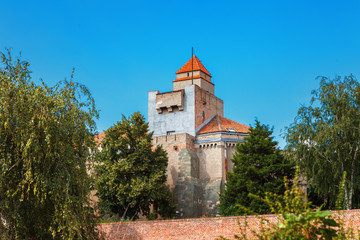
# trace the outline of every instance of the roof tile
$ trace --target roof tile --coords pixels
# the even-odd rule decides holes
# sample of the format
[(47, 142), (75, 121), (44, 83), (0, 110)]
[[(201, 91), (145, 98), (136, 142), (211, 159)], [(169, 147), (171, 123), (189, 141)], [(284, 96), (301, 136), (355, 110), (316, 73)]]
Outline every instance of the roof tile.
[(231, 132), (244, 133), (248, 133), (249, 131), (249, 126), (242, 124), (226, 118), (217, 115), (217, 116), (212, 119), (207, 125), (203, 127), (199, 133), (200, 134), (212, 133), (219, 132)]
[[(176, 74), (181, 73), (195, 71), (200, 70), (204, 72), (211, 77), (212, 77), (210, 73), (207, 70), (202, 64), (200, 60), (194, 55), (191, 59), (180, 68), (176, 73)], [(192, 67), (192, 58), (193, 60), (193, 70)]]
[(103, 133), (100, 133), (96, 135), (95, 136), (95, 141), (96, 145), (99, 145), (101, 142), (105, 137), (105, 132), (101, 132)]

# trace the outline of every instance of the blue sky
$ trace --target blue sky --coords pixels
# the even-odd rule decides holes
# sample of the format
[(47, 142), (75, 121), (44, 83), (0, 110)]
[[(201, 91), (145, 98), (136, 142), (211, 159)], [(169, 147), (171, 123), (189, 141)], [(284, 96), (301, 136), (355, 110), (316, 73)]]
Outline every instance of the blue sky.
[(215, 86), (215, 94), (224, 101), (224, 117), (249, 125), (253, 124), (255, 119), (274, 127), (274, 135), (282, 148), (286, 143), (281, 137), (284, 128), (292, 123), (300, 106), (309, 104), (311, 90), (318, 87), (319, 81), (315, 78), (320, 75), (331, 77), (353, 74), (359, 79), (360, 73), (360, 1), (164, 1), (15, 1), (2, 1), (0, 15), (0, 49), (12, 48), (15, 55), (21, 51), (23, 58), (30, 62), (34, 80), (41, 78), (50, 85), (70, 76), (72, 68), (76, 68), (75, 79), (89, 88), (100, 111), (100, 118), (97, 122), (99, 133), (121, 119), (122, 114), (128, 116), (136, 110), (147, 116), (147, 92), (153, 90), (170, 91), (176, 71), (190, 59), (192, 45), (196, 54), (212, 75)]

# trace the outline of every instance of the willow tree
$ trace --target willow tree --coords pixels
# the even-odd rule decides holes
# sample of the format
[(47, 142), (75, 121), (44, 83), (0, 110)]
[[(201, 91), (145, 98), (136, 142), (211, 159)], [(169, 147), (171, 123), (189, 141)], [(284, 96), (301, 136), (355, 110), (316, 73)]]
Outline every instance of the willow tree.
[(29, 63), (18, 59), (13, 60), (9, 51), (1, 54), (0, 77), (0, 233), (1, 239), (94, 239), (98, 238), (93, 215), (88, 203), (89, 187), (89, 179), (86, 168), (89, 155), (89, 148), (93, 147), (93, 133), (95, 129), (94, 117), (98, 117), (94, 106), (94, 102), (88, 90), (83, 86), (74, 82), (72, 76), (70, 80), (65, 80), (52, 87), (47, 86), (44, 82), (40, 85), (36, 85), (31, 79)]
[(343, 175), (343, 172), (347, 172), (344, 190), (344, 201), (346, 209), (350, 209), (355, 206), (358, 207), (360, 202), (360, 111), (360, 85), (352, 75), (343, 78), (339, 77), (332, 79), (321, 77), (320, 86), (317, 90), (312, 91), (312, 95), (310, 106), (304, 106), (300, 108), (293, 124), (288, 128), (287, 135), (288, 147), (292, 152), (298, 164), (303, 170), (308, 180), (308, 182), (320, 197), (327, 203), (328, 207), (334, 206), (338, 191), (338, 187)]

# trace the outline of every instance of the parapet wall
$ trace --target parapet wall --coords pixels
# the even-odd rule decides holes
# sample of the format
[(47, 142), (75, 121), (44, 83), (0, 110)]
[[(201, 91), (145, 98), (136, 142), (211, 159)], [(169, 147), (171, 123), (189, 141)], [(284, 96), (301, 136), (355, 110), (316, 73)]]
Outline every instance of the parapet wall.
[(159, 114), (164, 113), (170, 113), (176, 111), (182, 111), (184, 108), (184, 91), (183, 89), (181, 90), (163, 93), (160, 93), (156, 94), (156, 109)]
[[(162, 239), (173, 240), (188, 239), (186, 240), (197, 239), (215, 239), (221, 235), (234, 240), (234, 234), (239, 234), (239, 224), (244, 227), (245, 221), (245, 217), (218, 217), (216, 218), (204, 218), (184, 219), (168, 220), (146, 221), (111, 223), (106, 223), (100, 224), (100, 228), (106, 235), (105, 239), (110, 240), (118, 240), (122, 239), (133, 240), (160, 240)], [(360, 210), (350, 210), (341, 212), (344, 222), (346, 226), (352, 226), (356, 233), (360, 228)], [(248, 234), (251, 230), (260, 231), (260, 219), (255, 216), (248, 216), (246, 219), (248, 223)], [(277, 219), (277, 215), (262, 215), (273, 223), (276, 223)]]

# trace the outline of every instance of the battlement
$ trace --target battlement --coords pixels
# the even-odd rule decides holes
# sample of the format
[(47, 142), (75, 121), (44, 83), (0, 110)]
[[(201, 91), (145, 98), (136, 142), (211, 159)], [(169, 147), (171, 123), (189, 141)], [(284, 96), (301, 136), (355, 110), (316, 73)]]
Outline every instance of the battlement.
[(184, 91), (183, 89), (181, 90), (163, 93), (157, 93), (156, 96), (156, 109), (159, 114), (172, 112), (181, 111), (184, 109)]
[(187, 133), (177, 133), (179, 134), (174, 134), (159, 136), (153, 137), (153, 144), (154, 146), (161, 145), (165, 148), (170, 148), (167, 150), (175, 151), (180, 150), (184, 148), (194, 149), (194, 143), (195, 139), (194, 137)]

